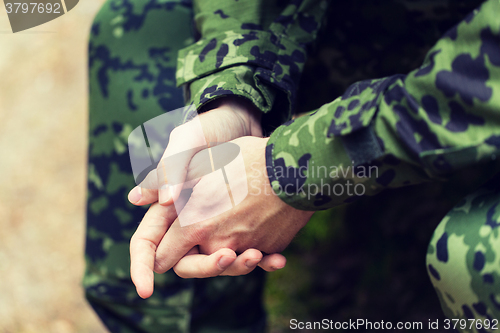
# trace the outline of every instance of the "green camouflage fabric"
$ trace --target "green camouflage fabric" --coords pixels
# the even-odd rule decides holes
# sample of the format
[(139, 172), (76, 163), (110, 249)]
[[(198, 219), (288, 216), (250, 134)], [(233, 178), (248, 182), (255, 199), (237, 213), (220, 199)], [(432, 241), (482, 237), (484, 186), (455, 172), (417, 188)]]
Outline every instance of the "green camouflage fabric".
[(131, 205), (127, 199), (128, 191), (135, 186), (127, 146), (128, 135), (133, 129), (152, 118), (184, 105), (182, 90), (175, 87), (175, 70), (178, 50), (194, 42), (195, 35), (192, 23), (192, 7), (189, 1), (169, 1), (111, 0), (106, 2), (97, 15), (91, 29), (89, 47), (89, 127), (86, 268), (83, 283), (87, 299), (108, 329), (113, 332), (263, 332), (265, 325), (265, 315), (261, 299), (264, 277), (262, 269), (243, 277), (222, 277), (199, 280), (185, 280), (176, 276), (173, 271), (155, 277), (155, 292), (149, 299), (143, 300), (137, 294), (130, 278), (129, 240), (147, 209)]
[[(362, 196), (371, 196), (385, 189), (410, 185), (432, 180), (447, 180), (461, 169), (472, 167), (476, 173), (493, 174), (492, 170), (498, 171), (499, 126), (498, 121), (500, 77), (500, 1), (487, 1), (446, 33), (428, 52), (422, 65), (407, 75), (396, 75), (381, 79), (360, 81), (350, 86), (342, 96), (304, 117), (292, 121), (277, 129), (271, 136), (267, 151), (268, 173), (275, 191), (284, 201), (297, 208), (316, 210), (354, 201)], [(429, 247), (428, 270), (432, 282), (438, 293), (443, 311), (448, 318), (477, 321), (463, 326), (446, 326), (462, 332), (493, 332), (500, 317), (500, 307), (497, 269), (498, 257), (496, 208), (499, 203), (498, 180), (489, 180), (490, 191), (485, 194), (483, 190), (475, 192), (458, 204), (443, 220), (436, 231)]]
[[(496, 156), (499, 152), (500, 125), (496, 110), (500, 108), (499, 93), (494, 90), (500, 89), (500, 49), (498, 45), (500, 24), (497, 15), (500, 11), (500, 2), (488, 1), (443, 36), (428, 53), (423, 65), (406, 75), (394, 75), (386, 78), (361, 81), (351, 85), (343, 95), (332, 102), (324, 105), (309, 115), (289, 122), (275, 131), (270, 138), (267, 151), (268, 173), (274, 189), (285, 202), (299, 209), (312, 210), (325, 209), (357, 198), (352, 191), (348, 193), (349, 186), (358, 188), (357, 194), (374, 195), (383, 189), (419, 183), (431, 179), (444, 179), (455, 170), (475, 164), (491, 162), (498, 164)], [(317, 189), (317, 195), (307, 195), (303, 189)]]
[[(290, 264), (296, 259), (301, 281), (308, 281), (309, 287), (300, 282), (294, 287), (303, 291), (291, 294), (297, 301), (292, 304), (302, 310), (293, 316), (319, 320), (333, 318), (340, 321), (355, 318), (364, 318), (374, 321), (441, 321), (439, 332), (445, 332), (443, 325), (444, 315), (426, 267), (425, 254), (435, 228), (446, 213), (468, 193), (473, 192), (481, 183), (490, 178), (494, 171), (473, 166), (456, 173), (447, 182), (429, 182), (387, 190), (375, 196), (365, 196), (355, 202), (317, 213), (290, 245), (287, 254)], [(304, 112), (317, 109), (344, 93), (352, 83), (363, 80), (410, 72), (421, 65), (427, 53), (440, 37), (482, 3), (482, 1), (401, 1), (397, 0), (379, 1), (354, 0), (333, 5), (326, 16), (325, 30), (320, 33), (318, 46), (309, 54), (298, 89), (297, 112)], [(271, 283), (275, 283), (275, 277), (271, 276)]]
[[(356, 200), (361, 196), (371, 196), (385, 189), (410, 185), (432, 180), (447, 180), (459, 170), (473, 166), (473, 172), (492, 175), (498, 168), (498, 118), (500, 86), (500, 38), (500, 1), (487, 1), (444, 35), (428, 52), (423, 64), (406, 75), (396, 75), (381, 79), (360, 81), (352, 85), (336, 100), (303, 117), (291, 121), (276, 130), (271, 136), (267, 151), (268, 173), (275, 191), (284, 201), (297, 208), (312, 210), (323, 209)], [(500, 202), (497, 181), (491, 179), (489, 192), (475, 192), (458, 204), (445, 218), (436, 231), (429, 247), (428, 270), (431, 281), (438, 293), (443, 311), (448, 318), (477, 320), (464, 326), (443, 326), (463, 332), (492, 332), (494, 323), (500, 319), (499, 285), (497, 272), (498, 256), (496, 207)]]
[(265, 1), (245, 0), (236, 1), (227, 0), (223, 1), (194, 1), (195, 21), (202, 38), (194, 44), (180, 51), (176, 76), (178, 85), (186, 84), (187, 100), (199, 108), (215, 98), (231, 94), (248, 98), (265, 113), (263, 124), (266, 129), (273, 129), (290, 118), (293, 102), (296, 98), (296, 90), (306, 59), (307, 49), (315, 39), (320, 28), (328, 4), (327, 0), (299, 0), (291, 1), (269, 0)]
[[(287, 203), (299, 209), (319, 210), (354, 201), (360, 197), (367, 198), (383, 190), (431, 181), (455, 179), (457, 170), (467, 169), (475, 175), (468, 185), (469, 190), (498, 171), (498, 129), (495, 111), (499, 106), (499, 39), (499, 1), (488, 1), (465, 17), (467, 12), (480, 5), (483, 1), (357, 1), (331, 4), (327, 19), (334, 22), (319, 42), (333, 44), (333, 48), (323, 48), (303, 67), (304, 57), (292, 57), (294, 51), (310, 51), (322, 20), (321, 1), (300, 1), (278, 2), (285, 13), (271, 23), (249, 28), (245, 22), (259, 22), (258, 13), (244, 10), (229, 13), (225, 7), (237, 6), (237, 2), (228, 1), (211, 8), (211, 1), (204, 1), (196, 16), (202, 39), (196, 44), (181, 51), (177, 72), (178, 84), (186, 83), (188, 101), (200, 108), (213, 99), (234, 94), (248, 98), (265, 113), (264, 126), (288, 117), (290, 113), (318, 109), (306, 116), (290, 121), (272, 133), (267, 152), (268, 172), (276, 193)], [(446, 224), (449, 234), (470, 233), (467, 245), (469, 255), (454, 260), (460, 264), (449, 264), (437, 258), (439, 265), (431, 260), (437, 240), (442, 238), (442, 225), (438, 228), (430, 246), (428, 272), (440, 296), (444, 312), (451, 318), (498, 318), (498, 304), (494, 290), (494, 277), (483, 278), (473, 271), (474, 262), (469, 259), (480, 234), (475, 226), (465, 230), (454, 230), (454, 215), (450, 213)], [(459, 288), (466, 288), (469, 299), (456, 298), (456, 303), (447, 304), (443, 297), (453, 298), (452, 283), (435, 283), (438, 275), (470, 278), (471, 284), (493, 283), (489, 294), (480, 292), (465, 283)], [(398, 259), (416, 272), (413, 248), (400, 255), (389, 255), (379, 261)], [(338, 184), (337, 188), (364, 189), (362, 197), (346, 193), (323, 194)], [(471, 218), (484, 225), (485, 215), (471, 209), (463, 225)], [(293, 47), (293, 34), (282, 33), (289, 27), (300, 30), (301, 40)], [(305, 29), (304, 18), (316, 17), (315, 28)], [(443, 207), (453, 207), (448, 201), (442, 208), (434, 205), (434, 220), (442, 214)], [(278, 48), (271, 42), (282, 38), (291, 43)], [(354, 222), (352, 210), (348, 210), (345, 222)], [(286, 22), (285, 29), (272, 30), (279, 22)], [(424, 229), (422, 224), (415, 227), (404, 226), (405, 230)], [(390, 216), (394, 222), (404, 219), (400, 209), (400, 216)], [(243, 39), (247, 48), (233, 48)], [(454, 197), (451, 187), (441, 192)], [(370, 216), (384, 216), (376, 208)], [(299, 89), (298, 74), (305, 69)], [(439, 185), (424, 190), (440, 192)], [(270, 13), (279, 12), (270, 1)], [(358, 245), (377, 246), (371, 240)], [(496, 206), (493, 198), (484, 209)], [(400, 230), (389, 231), (385, 233), (401, 235)], [(395, 229), (394, 225), (383, 224), (388, 230)], [(496, 258), (490, 254), (486, 261), (493, 262)], [(448, 242), (450, 249), (460, 245)], [(340, 95), (333, 103), (327, 99)], [(239, 31), (239, 36), (233, 37), (233, 31)], [(405, 234), (405, 240), (416, 241)], [(416, 279), (406, 278), (412, 282), (421, 283)], [(366, 234), (359, 229), (353, 233)], [(267, 15), (262, 22), (270, 22)]]
[(498, 330), (500, 317), (500, 268), (499, 264), (500, 254), (500, 239), (499, 232), (500, 212), (498, 207), (500, 203), (499, 177), (498, 176), (483, 187), (469, 195), (456, 205), (445, 217), (437, 228), (429, 245), (427, 257), (428, 268), (432, 282), (436, 289), (445, 314), (449, 318), (462, 319), (462, 326), (456, 322), (450, 322), (451, 328), (457, 325), (461, 332), (493, 332)]
[[(129, 205), (125, 195), (134, 184), (126, 149), (126, 138), (131, 130), (145, 121), (182, 105), (180, 93), (174, 86), (175, 59), (177, 50), (186, 47), (180, 55), (191, 52), (190, 79), (183, 79), (183, 56), (179, 58), (178, 83), (186, 82), (188, 100), (200, 107), (213, 99), (232, 93), (249, 98), (266, 113), (264, 125), (272, 129), (289, 117), (290, 112), (302, 112), (319, 108), (344, 92), (352, 82), (408, 72), (420, 66), (425, 54), (444, 32), (482, 2), (477, 0), (406, 1), (402, 0), (371, 1), (355, 0), (332, 4), (328, 12), (316, 10), (323, 4), (316, 1), (252, 1), (253, 5), (240, 1), (200, 1), (195, 7), (197, 25), (209, 48), (193, 46), (197, 32), (191, 29), (190, 4), (186, 1), (108, 1), (96, 18), (90, 38), (90, 120), (88, 228), (86, 253), (87, 265), (84, 281), (87, 299), (112, 332), (141, 332), (262, 331), (264, 323), (260, 306), (262, 277), (233, 279), (180, 280), (172, 272), (156, 277), (156, 293), (147, 302), (138, 298), (128, 275), (129, 264), (128, 241), (146, 210)], [(423, 254), (435, 224), (453, 204), (454, 198), (480, 182), (476, 178), (488, 178), (492, 171), (484, 167), (471, 170), (485, 176), (450, 180), (448, 189), (437, 183), (416, 186), (419, 190), (414, 193), (405, 188), (381, 193), (375, 197), (365, 197), (347, 206), (345, 214), (338, 210), (317, 217), (291, 247), (299, 246), (314, 227), (321, 225), (336, 231), (314, 236), (323, 249), (309, 255), (318, 257), (317, 262), (332, 263), (299, 268), (302, 276), (309, 274), (314, 287), (308, 291), (309, 303), (298, 293), (297, 301), (285, 300), (302, 310), (297, 315), (304, 316), (310, 311), (312, 318), (348, 319), (352, 318), (429, 320), (438, 316), (426, 288), (425, 269), (419, 258)], [(459, 318), (495, 316), (495, 303), (491, 301), (497, 276), (486, 263), (482, 269), (470, 256), (484, 249), (473, 244), (474, 239), (485, 244), (486, 236), (478, 233), (479, 227), (471, 225), (469, 239), (459, 244), (469, 254), (455, 266), (446, 264), (435, 244), (444, 237), (441, 225), (431, 242), (427, 267), (447, 315)], [(298, 33), (303, 39), (295, 49), (308, 52), (308, 60), (286, 57), (274, 55), (265, 51), (280, 36), (289, 50), (295, 50), (293, 39)], [(466, 300), (456, 296), (444, 279), (452, 268), (458, 277), (469, 276), (476, 287), (460, 286), (477, 295)], [(422, 167), (404, 160), (393, 168), (403, 180), (406, 170), (415, 182), (431, 179)], [(278, 63), (278, 68), (257, 56), (250, 65), (251, 55), (231, 46), (241, 39)], [(463, 225), (468, 219), (451, 213), (464, 221), (461, 225), (446, 217), (446, 235), (465, 235)], [(331, 140), (336, 152), (347, 159), (355, 150), (346, 150), (344, 140)], [(328, 29), (319, 33), (320, 42), (315, 49), (310, 43), (315, 38), (323, 13), (329, 22)], [(228, 29), (242, 33), (231, 45), (221, 39)], [(233, 65), (222, 66), (224, 54), (238, 51), (238, 56)], [(479, 50), (472, 57), (482, 54), (488, 70), (493, 70), (489, 52)], [(202, 51), (212, 52), (203, 69), (197, 69), (204, 61), (195, 55)], [(484, 245), (485, 262), (493, 263), (492, 246)], [(274, 37), (263, 32), (272, 25), (280, 32)], [(269, 42), (258, 44), (255, 34), (267, 36)], [(345, 220), (341, 227), (331, 224), (339, 215)], [(280, 21), (294, 32), (284, 36)], [(384, 166), (375, 161), (379, 174), (384, 174)], [(311, 206), (311, 201), (301, 197), (297, 202)], [(478, 217), (474, 209), (468, 209), (470, 219)], [(484, 282), (491, 288), (480, 291), (479, 286)], [(234, 329), (239, 325), (248, 327), (254, 323), (253, 329)], [(452, 250), (456, 244), (448, 241), (446, 245)], [(484, 201), (491, 207), (495, 206), (494, 200)], [(229, 23), (229, 18), (245, 17)], [(447, 305), (450, 297), (458, 302)], [(261, 25), (240, 27), (245, 23)], [(435, 273), (445, 281), (437, 280)]]

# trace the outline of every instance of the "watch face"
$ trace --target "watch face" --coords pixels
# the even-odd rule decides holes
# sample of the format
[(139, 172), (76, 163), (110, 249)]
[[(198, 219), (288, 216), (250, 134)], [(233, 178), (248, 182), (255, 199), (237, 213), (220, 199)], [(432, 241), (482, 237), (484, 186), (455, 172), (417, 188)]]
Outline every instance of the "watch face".
[[(248, 185), (244, 162), (240, 148), (237, 144), (230, 142), (221, 143), (213, 142), (206, 142), (202, 126), (196, 111), (191, 106), (171, 111), (150, 120), (133, 130), (129, 136), (128, 141), (129, 152), (134, 178), (137, 185), (148, 189), (159, 190), (157, 180), (165, 180), (167, 187), (178, 186), (183, 187), (180, 195), (174, 202), (181, 226), (185, 226), (206, 220), (221, 214), (231, 209), (243, 201), (248, 194)], [(210, 192), (208, 203), (205, 199), (202, 204), (190, 202), (191, 195), (197, 192)], [(168, 175), (188, 166), (188, 172), (182, 181), (176, 181)], [(175, 137), (175, 142), (182, 145), (182, 150), (170, 147), (165, 151), (172, 137)], [(154, 182), (144, 180), (151, 172)]]
[(3, 0), (13, 33), (25, 30), (45, 23), (65, 14), (75, 7), (79, 0), (40, 0), (36, 1), (30, 0)]

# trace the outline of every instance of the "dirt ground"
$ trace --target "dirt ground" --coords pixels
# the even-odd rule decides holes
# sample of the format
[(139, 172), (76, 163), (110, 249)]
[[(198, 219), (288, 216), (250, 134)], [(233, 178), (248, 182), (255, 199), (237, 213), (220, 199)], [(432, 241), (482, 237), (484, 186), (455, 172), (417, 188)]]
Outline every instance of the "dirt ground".
[(11, 32), (7, 15), (2, 4), (0, 8), (0, 175), (0, 247), (0, 333), (52, 332), (57, 333), (87, 332), (96, 333), (107, 332), (84, 299), (80, 281), (83, 271), (86, 138), (87, 124), (86, 63), (87, 38), (92, 19), (103, 1), (99, 0), (85, 0), (65, 15), (49, 23), (15, 34)]

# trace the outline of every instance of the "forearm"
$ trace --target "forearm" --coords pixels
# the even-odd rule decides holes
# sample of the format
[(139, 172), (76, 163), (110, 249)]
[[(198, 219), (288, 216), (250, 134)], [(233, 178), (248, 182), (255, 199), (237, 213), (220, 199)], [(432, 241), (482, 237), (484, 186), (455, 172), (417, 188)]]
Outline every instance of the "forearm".
[[(373, 195), (386, 188), (413, 184), (432, 179), (444, 179), (458, 169), (491, 161), (498, 154), (500, 131), (500, 101), (497, 97), (500, 93), (499, 22), (500, 5), (499, 1), (487, 1), (475, 15), (467, 18), (440, 40), (429, 53), (423, 65), (407, 75), (398, 75), (383, 79), (359, 82), (350, 87), (342, 97), (320, 108), (315, 114), (298, 119), (274, 132), (269, 142), (267, 159), (268, 171), (276, 191), (284, 201), (299, 209), (323, 209), (353, 200), (354, 193), (347, 194), (348, 185), (363, 184), (364, 195)], [(279, 170), (294, 171), (301, 166), (304, 173), (303, 177), (279, 176)], [(294, 193), (286, 193), (285, 186), (292, 190), (291, 181), (297, 184)], [(316, 194), (300, 192), (317, 188), (324, 188)], [(329, 171), (325, 176), (324, 167)]]

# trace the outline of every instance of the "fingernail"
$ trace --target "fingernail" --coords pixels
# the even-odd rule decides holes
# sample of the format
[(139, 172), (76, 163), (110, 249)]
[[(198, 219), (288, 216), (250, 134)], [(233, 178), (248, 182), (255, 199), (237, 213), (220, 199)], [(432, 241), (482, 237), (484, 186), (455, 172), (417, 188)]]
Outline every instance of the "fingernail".
[(277, 266), (271, 266), (271, 269), (274, 270), (278, 270), (284, 268), (284, 266), (279, 267)]
[(250, 259), (245, 262), (246, 267), (250, 268), (254, 268), (261, 260), (262, 259)]
[(234, 258), (229, 256), (223, 256), (219, 259), (218, 264), (218, 265), (221, 270), (224, 270), (230, 266), (234, 260)]
[(129, 194), (128, 198), (131, 203), (135, 203), (139, 202), (142, 197), (142, 191), (140, 186), (135, 186)]
[(165, 184), (161, 186), (159, 196), (159, 203), (161, 204), (165, 203), (170, 199), (171, 195), (170, 190), (170, 186), (166, 184)]

